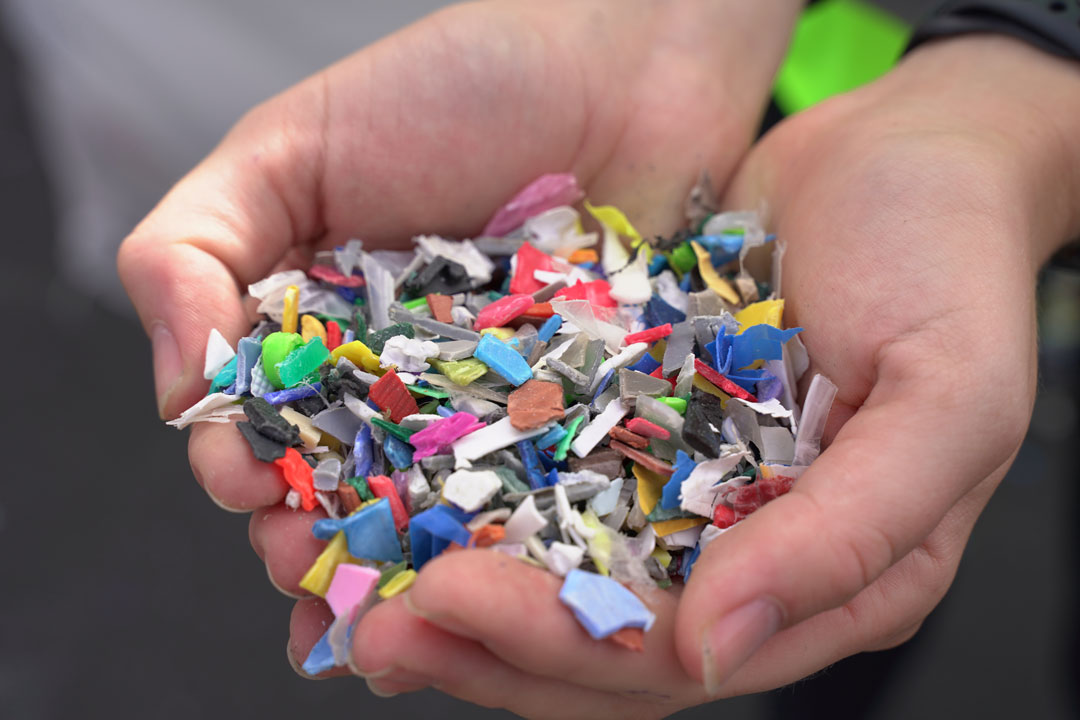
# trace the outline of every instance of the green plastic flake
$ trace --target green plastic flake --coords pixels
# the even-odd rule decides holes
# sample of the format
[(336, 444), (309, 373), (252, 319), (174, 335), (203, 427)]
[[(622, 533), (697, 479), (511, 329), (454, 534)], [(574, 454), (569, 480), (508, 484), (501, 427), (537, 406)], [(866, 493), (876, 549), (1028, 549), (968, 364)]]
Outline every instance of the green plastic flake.
[(352, 327), (356, 339), (367, 345), (367, 322), (362, 310), (354, 311)]
[(358, 495), (362, 501), (367, 501), (374, 500), (375, 496), (371, 491), (365, 478), (357, 477), (351, 477), (346, 479), (346, 482), (350, 485), (357, 491)]
[(437, 414), (437, 408), (441, 405), (437, 399), (434, 399), (422, 405), (419, 408), (421, 414)]
[(294, 350), (281, 362), (277, 366), (278, 373), (283, 387), (292, 387), (304, 381), (324, 363), (329, 358), (330, 354), (320, 337), (313, 337), (308, 343)]
[(377, 582), (376, 589), (381, 589), (391, 580), (400, 573), (407, 569), (408, 565), (407, 561), (402, 561), (385, 568), (381, 572), (380, 578)]
[(681, 415), (685, 413), (687, 405), (687, 400), (680, 397), (661, 397), (657, 399), (676, 411)]
[(267, 378), (276, 388), (280, 389), (284, 387), (283, 383), (278, 371), (278, 365), (284, 361), (293, 351), (304, 345), (302, 335), (295, 333), (274, 332), (266, 336), (262, 343), (261, 361)]
[(558, 443), (553, 458), (556, 462), (560, 462), (566, 458), (569, 448), (578, 428), (584, 419), (584, 415), (579, 415), (572, 420), (565, 426), (566, 434)]
[(371, 421), (373, 425), (382, 429), (386, 432), (403, 441), (407, 442), (416, 431), (408, 429), (396, 424), (389, 422), (378, 417), (374, 417)]
[(700, 517), (694, 513), (683, 510), (678, 507), (670, 509), (663, 509), (659, 502), (646, 517), (646, 522), (660, 522), (673, 519)]
[(689, 243), (685, 242), (678, 246), (670, 252), (669, 261), (671, 267), (681, 274), (689, 271), (697, 265), (697, 257)]
[(494, 290), (487, 291), (488, 298), (493, 301), (501, 299), (504, 295), (504, 294)]
[(446, 361), (435, 359), (431, 360), (432, 364), (444, 375), (457, 385), (465, 386), (485, 375), (488, 371), (487, 365), (474, 357), (470, 357), (461, 360), (451, 361)]
[(661, 589), (669, 589), (672, 585), (672, 581), (669, 577), (665, 577), (657, 581), (657, 586)]
[(416, 394), (439, 400), (449, 398), (450, 394), (446, 391), (438, 388), (426, 386), (412, 385), (406, 385), (408, 390)]
[(426, 297), (420, 297), (415, 299), (407, 301), (401, 304), (407, 309), (411, 310), (427, 306), (427, 302)]
[(410, 339), (415, 338), (415, 332), (413, 326), (407, 323), (395, 323), (381, 330), (371, 332), (368, 336), (368, 341), (366, 344), (372, 352), (377, 355), (381, 355), (386, 341), (392, 337), (402, 335)]
[(531, 489), (528, 484), (523, 481), (511, 470), (505, 467), (500, 466), (493, 469), (502, 482), (503, 492), (507, 494), (512, 493), (527, 493)]

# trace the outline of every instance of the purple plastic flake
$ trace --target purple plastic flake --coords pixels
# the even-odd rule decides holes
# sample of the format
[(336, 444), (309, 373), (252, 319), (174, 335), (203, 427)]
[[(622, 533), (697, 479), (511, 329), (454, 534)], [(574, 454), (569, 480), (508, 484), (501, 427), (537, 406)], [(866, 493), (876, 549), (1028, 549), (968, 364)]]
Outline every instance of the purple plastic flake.
[(485, 426), (483, 422), (479, 421), (474, 415), (466, 412), (457, 412), (452, 415), (432, 423), (425, 428), (413, 434), (409, 439), (410, 444), (416, 449), (413, 455), (414, 460), (449, 451), (451, 443), (468, 434)]
[(499, 209), (485, 227), (482, 234), (486, 236), (501, 236), (519, 227), (529, 218), (546, 210), (563, 205), (572, 205), (585, 197), (572, 173), (554, 173), (541, 176), (518, 192), (506, 205)]

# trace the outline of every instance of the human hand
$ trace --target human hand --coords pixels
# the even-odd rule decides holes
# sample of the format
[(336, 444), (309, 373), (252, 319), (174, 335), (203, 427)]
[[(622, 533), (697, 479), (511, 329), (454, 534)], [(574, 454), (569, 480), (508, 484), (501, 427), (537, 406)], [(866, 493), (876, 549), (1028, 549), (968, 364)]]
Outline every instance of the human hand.
[[(640, 655), (590, 640), (557, 603), (558, 578), (482, 551), (454, 553), (429, 562), (406, 597), (379, 605), (356, 628), (353, 665), (381, 692), (402, 692), (430, 685), (484, 704), (501, 705), (532, 716), (659, 716), (706, 699), (769, 689), (794, 681), (856, 652), (892, 647), (910, 637), (948, 589), (974, 522), (1014, 458), (1029, 420), (1035, 384), (1034, 278), (1055, 245), (1079, 230), (1076, 134), (1055, 123), (1080, 117), (1073, 108), (1046, 115), (1047, 101), (1079, 96), (1075, 69), (1006, 38), (971, 38), (928, 46), (911, 55), (889, 78), (789, 120), (759, 144), (735, 179), (725, 202), (732, 209), (768, 201), (772, 226), (788, 244), (783, 276), (787, 324), (803, 326), (814, 367), (834, 379), (841, 389), (828, 432), (829, 447), (788, 494), (772, 502), (713, 542), (701, 556), (682, 595), (658, 592), (644, 598), (659, 615)], [(293, 617), (293, 641), (300, 651), (316, 639), (325, 610), (300, 606)]]
[[(750, 142), (799, 5), (796, 0), (714, 0), (710, 2), (583, 2), (485, 3), (451, 8), (360, 52), (259, 107), (242, 120), (211, 155), (176, 186), (124, 243), (119, 258), (120, 273), (154, 345), (156, 385), (161, 415), (171, 418), (206, 391), (200, 372), (207, 333), (215, 326), (233, 343), (251, 328), (242, 295), (247, 284), (277, 270), (305, 265), (312, 252), (358, 235), (374, 246), (400, 242), (421, 231), (467, 236), (515, 190), (544, 171), (573, 171), (594, 200), (618, 204), (646, 234), (676, 227), (684, 195), (702, 167), (720, 181), (728, 176)], [(254, 461), (239, 435), (228, 426), (201, 426), (191, 431), (190, 456), (196, 477), (218, 504), (233, 510), (254, 510), (250, 537), (276, 586), (297, 594), (299, 578), (319, 550), (309, 531), (318, 514), (293, 513), (280, 504), (287, 490), (276, 470)]]

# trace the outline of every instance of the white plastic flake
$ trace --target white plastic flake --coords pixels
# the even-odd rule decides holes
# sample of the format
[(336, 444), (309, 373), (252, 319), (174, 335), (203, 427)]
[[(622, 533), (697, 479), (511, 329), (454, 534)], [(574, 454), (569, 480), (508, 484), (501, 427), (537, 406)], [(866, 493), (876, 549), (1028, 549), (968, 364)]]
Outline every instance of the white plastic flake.
[(207, 343), (204, 367), (204, 379), (212, 380), (225, 365), (229, 363), (236, 354), (234, 350), (220, 332), (215, 328), (210, 331)]

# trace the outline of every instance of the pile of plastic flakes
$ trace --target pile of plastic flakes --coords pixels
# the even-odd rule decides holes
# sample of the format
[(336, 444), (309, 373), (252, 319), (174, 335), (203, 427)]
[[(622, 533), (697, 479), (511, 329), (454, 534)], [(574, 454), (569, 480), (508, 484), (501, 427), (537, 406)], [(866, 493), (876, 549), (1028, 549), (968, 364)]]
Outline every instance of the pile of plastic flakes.
[(643, 239), (620, 210), (583, 204), (600, 229), (587, 234), (573, 205), (583, 199), (573, 175), (541, 176), (497, 212), (477, 239), (460, 241), (434, 236), (415, 237), (415, 252), (365, 251), (359, 239), (316, 256), (313, 268), (278, 273), (248, 287), (266, 318), (233, 348), (216, 330), (210, 334), (204, 367), (210, 393), (171, 424), (233, 421), (259, 460), (276, 465), (290, 489), (285, 502), (290, 508), (326, 512), (312, 530), (326, 546), (300, 585), (327, 601), (336, 618), (303, 665), (312, 675), (344, 663), (353, 626), (366, 609), (407, 589), (425, 563), (442, 553), (470, 547), (490, 548), (565, 577), (560, 597), (592, 637), (639, 651), (655, 617), (633, 591), (685, 581), (705, 545), (770, 500), (787, 492), (816, 454), (836, 386), (822, 376), (814, 377), (802, 409), (794, 403), (795, 384), (809, 364), (796, 329), (783, 329), (778, 269), (782, 243), (773, 243), (773, 276), (768, 283), (750, 276), (742, 263), (749, 249), (769, 243), (755, 212), (715, 213), (705, 175), (685, 204), (689, 229), (667, 238)]

